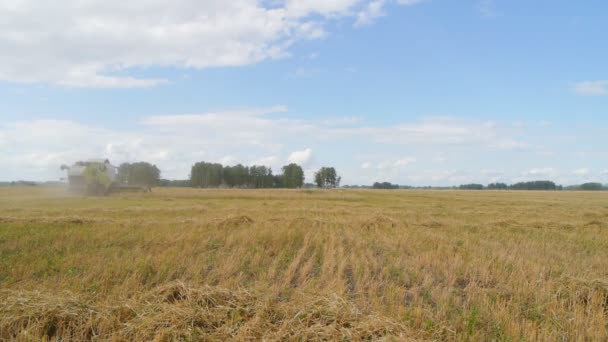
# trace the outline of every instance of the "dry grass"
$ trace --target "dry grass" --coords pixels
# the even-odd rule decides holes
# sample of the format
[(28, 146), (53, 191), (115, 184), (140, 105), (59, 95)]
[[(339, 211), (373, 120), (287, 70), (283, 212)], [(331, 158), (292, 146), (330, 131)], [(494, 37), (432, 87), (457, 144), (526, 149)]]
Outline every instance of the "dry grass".
[(159, 189), (150, 194), (122, 194), (107, 198), (68, 197), (60, 188), (0, 188), (0, 339), (197, 340), (303, 340), (307, 339), (346, 340), (409, 339), (434, 340), (607, 340), (608, 334), (608, 196), (604, 193), (544, 192), (328, 191)]
[(0, 295), (3, 305), (0, 318), (0, 338), (4, 340), (42, 338), (76, 340), (194, 340), (222, 341), (231, 339), (238, 340), (315, 340), (319, 339), (332, 340), (371, 340), (383, 338), (409, 338), (403, 325), (372, 315), (362, 313), (352, 304), (336, 296), (326, 298), (304, 297), (277, 299), (267, 299), (253, 295), (245, 290), (227, 290), (209, 287), (194, 288), (175, 281), (138, 296), (126, 303), (100, 304), (91, 299), (68, 293), (62, 295), (17, 291), (3, 291)]

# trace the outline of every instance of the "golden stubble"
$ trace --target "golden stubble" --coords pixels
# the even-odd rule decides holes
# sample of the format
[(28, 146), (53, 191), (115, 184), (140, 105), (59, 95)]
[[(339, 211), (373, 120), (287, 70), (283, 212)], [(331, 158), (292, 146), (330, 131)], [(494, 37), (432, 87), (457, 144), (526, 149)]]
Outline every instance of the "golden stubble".
[(476, 340), (606, 340), (608, 325), (608, 193), (557, 192), (309, 190), (232, 190), (156, 189), (150, 194), (119, 194), (104, 198), (71, 197), (58, 188), (0, 188), (0, 339), (236, 339), (325, 339), (368, 340), (383, 339)]

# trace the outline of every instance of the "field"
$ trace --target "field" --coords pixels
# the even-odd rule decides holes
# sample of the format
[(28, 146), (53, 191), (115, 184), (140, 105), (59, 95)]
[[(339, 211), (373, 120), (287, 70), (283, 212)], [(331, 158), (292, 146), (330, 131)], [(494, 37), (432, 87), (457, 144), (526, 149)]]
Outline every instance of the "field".
[(70, 197), (61, 188), (5, 187), (0, 188), (0, 340), (181, 340), (319, 340), (568, 340), (606, 340), (608, 336), (608, 194), (574, 192), (302, 190), (229, 190), (155, 189), (151, 194), (119, 194), (105, 198)]

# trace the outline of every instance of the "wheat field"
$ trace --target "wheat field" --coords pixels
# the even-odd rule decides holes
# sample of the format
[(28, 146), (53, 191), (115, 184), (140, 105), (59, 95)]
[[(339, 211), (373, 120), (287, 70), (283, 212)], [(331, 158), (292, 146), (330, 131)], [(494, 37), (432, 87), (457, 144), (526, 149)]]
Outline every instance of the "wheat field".
[(147, 194), (130, 193), (101, 198), (69, 196), (64, 189), (49, 187), (0, 187), (0, 340), (379, 340), (459, 340), (492, 341), (549, 340), (553, 341), (604, 340), (608, 339), (608, 194), (573, 192), (302, 190), (212, 190), (159, 188)]

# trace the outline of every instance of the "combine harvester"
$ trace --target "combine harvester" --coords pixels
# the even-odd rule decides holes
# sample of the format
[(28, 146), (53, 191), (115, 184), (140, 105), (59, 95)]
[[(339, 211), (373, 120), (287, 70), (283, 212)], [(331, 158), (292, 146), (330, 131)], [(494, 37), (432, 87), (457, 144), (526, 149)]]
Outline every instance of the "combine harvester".
[(121, 183), (118, 176), (118, 168), (110, 164), (109, 160), (105, 159), (92, 160), (85, 161), (79, 161), (70, 167), (65, 165), (61, 165), (61, 170), (67, 170), (67, 178), (69, 186), (69, 191), (75, 194), (102, 196), (117, 192), (136, 191), (150, 192), (150, 187), (132, 186)]

